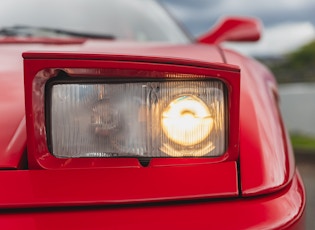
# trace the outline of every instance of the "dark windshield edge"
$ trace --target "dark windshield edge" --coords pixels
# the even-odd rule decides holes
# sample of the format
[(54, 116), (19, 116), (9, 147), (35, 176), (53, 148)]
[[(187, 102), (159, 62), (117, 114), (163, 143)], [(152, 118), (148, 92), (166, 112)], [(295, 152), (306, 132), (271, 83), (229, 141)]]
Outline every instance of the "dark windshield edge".
[(182, 22), (178, 21), (166, 6), (164, 2), (159, 1), (159, 5), (163, 8), (168, 15), (176, 24), (186, 36), (192, 44), (193, 43), (196, 41), (196, 40), (194, 36), (193, 36), (183, 24)]
[[(1, 37), (10, 36), (24, 37), (59, 38), (76, 37), (87, 38), (125, 40), (144, 42), (159, 42), (177, 44), (183, 44), (192, 43), (194, 40), (190, 33), (177, 21), (174, 18), (164, 5), (159, 4), (159, 0), (114, 0), (91, 1), (85, 0), (72, 0), (66, 1), (60, 0), (48, 1), (44, 7), (40, 0), (9, 0), (10, 4), (3, 4), (0, 0), (0, 29)], [(20, 5), (21, 12), (17, 10), (16, 5)], [(59, 7), (66, 4), (68, 7)], [(76, 5), (76, 7), (70, 7)]]
[(91, 38), (102, 39), (114, 40), (116, 36), (104, 34), (98, 34), (82, 32), (70, 31), (72, 30), (59, 29), (43, 27), (39, 27), (23, 25), (18, 25), (16, 26), (1, 28), (0, 31), (0, 35), (11, 36), (21, 35), (22, 36), (30, 36), (30, 37), (34, 35), (36, 36), (39, 32), (46, 32), (63, 35), (67, 35), (77, 37)]

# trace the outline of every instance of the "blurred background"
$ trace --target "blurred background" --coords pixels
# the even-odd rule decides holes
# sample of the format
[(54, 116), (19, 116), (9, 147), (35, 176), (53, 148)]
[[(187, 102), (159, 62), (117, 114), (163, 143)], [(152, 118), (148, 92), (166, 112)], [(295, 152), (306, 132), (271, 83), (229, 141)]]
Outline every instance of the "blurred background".
[(227, 43), (223, 45), (237, 50), (245, 55), (250, 56), (259, 60), (268, 66), (274, 74), (279, 84), (280, 102), (283, 117), (290, 134), (295, 152), (297, 164), (306, 186), (307, 198), (307, 229), (315, 229), (315, 112), (315, 0), (268, 0), (260, 1), (238, 0), (159, 0), (175, 17), (181, 23), (196, 37), (208, 31), (221, 17), (230, 15), (237, 16), (251, 16), (258, 17), (262, 22), (264, 26), (264, 31), (262, 39), (256, 43)]

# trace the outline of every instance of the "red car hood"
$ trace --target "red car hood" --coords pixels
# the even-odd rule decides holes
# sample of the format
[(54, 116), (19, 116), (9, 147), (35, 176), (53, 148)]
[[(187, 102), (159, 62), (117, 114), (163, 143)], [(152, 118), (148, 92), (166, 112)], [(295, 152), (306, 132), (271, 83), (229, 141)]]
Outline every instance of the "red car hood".
[(102, 53), (120, 55), (149, 56), (153, 58), (159, 58), (186, 59), (189, 64), (189, 60), (216, 63), (223, 63), (224, 61), (219, 49), (215, 46), (191, 44), (187, 45), (156, 44), (148, 43), (148, 44), (128, 42), (118, 42), (95, 40), (91, 41), (75, 40), (72, 43), (68, 41), (64, 42), (56, 40), (22, 40), (2, 40), (0, 43), (0, 96), (0, 128), (3, 132), (0, 132), (0, 168), (4, 169), (17, 168), (20, 163), (21, 152), (25, 151), (26, 147), (26, 136), (24, 114), (25, 116), (24, 101), (23, 61), (22, 53), (26, 51), (45, 51), (53, 55), (59, 52), (66, 53), (82, 53), (92, 55), (97, 55)]

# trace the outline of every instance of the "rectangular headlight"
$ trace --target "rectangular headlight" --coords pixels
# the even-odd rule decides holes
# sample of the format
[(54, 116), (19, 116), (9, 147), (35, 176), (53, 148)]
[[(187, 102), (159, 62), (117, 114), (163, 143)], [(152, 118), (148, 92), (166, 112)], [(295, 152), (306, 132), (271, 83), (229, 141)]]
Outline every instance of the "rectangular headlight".
[(91, 83), (91, 79), (88, 83), (81, 80), (76, 82), (60, 82), (56, 81), (49, 84), (48, 91), (49, 102), (47, 106), (48, 110), (48, 145), (52, 154), (57, 158), (97, 157), (203, 157), (220, 156), (225, 152), (227, 143), (226, 136), (226, 108), (227, 102), (225, 84), (219, 80), (181, 81), (148, 81), (134, 82), (112, 81)]

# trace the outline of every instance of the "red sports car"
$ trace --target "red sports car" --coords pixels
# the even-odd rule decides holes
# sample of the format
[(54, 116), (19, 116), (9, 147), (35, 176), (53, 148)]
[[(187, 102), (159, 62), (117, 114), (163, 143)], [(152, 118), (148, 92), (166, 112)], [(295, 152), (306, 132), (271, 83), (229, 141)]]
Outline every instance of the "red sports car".
[(254, 19), (238, 18), (223, 18), (211, 31), (196, 39), (189, 36), (154, 0), (76, 1), (5, 0), (0, 2), (0, 207), (0, 229), (300, 229), (304, 228), (305, 191), (294, 161), (291, 145), (279, 110), (277, 85), (271, 72), (256, 61), (220, 46), (223, 41), (257, 41), (260, 36), (260, 22)]

